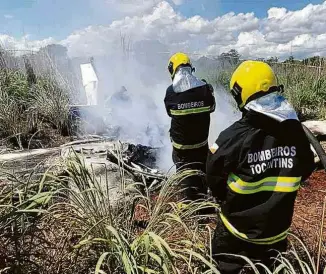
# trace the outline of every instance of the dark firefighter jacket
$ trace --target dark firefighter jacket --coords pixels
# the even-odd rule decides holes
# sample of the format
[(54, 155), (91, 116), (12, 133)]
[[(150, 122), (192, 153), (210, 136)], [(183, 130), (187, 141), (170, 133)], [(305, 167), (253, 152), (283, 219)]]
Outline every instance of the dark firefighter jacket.
[(215, 98), (213, 94), (213, 88), (208, 83), (206, 85), (190, 89), (186, 91), (179, 93), (174, 92), (172, 85), (168, 87), (164, 101), (167, 113), (171, 118), (170, 136), (174, 148), (180, 150), (195, 149), (207, 145), (210, 122), (210, 113), (215, 111)]
[(213, 194), (221, 205), (221, 212), (220, 216), (227, 229), (237, 237), (246, 241), (258, 244), (271, 244), (286, 238), (288, 230), (291, 224), (295, 199), (301, 182), (307, 179), (314, 169), (314, 157), (300, 122), (296, 120), (287, 120), (280, 122), (252, 110), (244, 114), (242, 118), (220, 134), (216, 142), (212, 147), (207, 160), (207, 182)]

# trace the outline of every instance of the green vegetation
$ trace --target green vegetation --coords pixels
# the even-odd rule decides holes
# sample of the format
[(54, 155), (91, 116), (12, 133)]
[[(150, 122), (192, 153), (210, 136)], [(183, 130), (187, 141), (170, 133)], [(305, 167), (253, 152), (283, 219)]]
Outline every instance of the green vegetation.
[(4, 77), (4, 83), (0, 83), (1, 87), (0, 94), (0, 134), (3, 139), (4, 144), (8, 144), (21, 149), (27, 147), (28, 143), (34, 147), (43, 147), (49, 145), (44, 139), (38, 144), (30, 138), (36, 140), (52, 131), (54, 136), (63, 133), (67, 131), (68, 113), (68, 93), (63, 90), (56, 82), (45, 78), (39, 78), (37, 84), (29, 87), (26, 75), (19, 72), (8, 72)]
[[(15, 149), (48, 147), (60, 143), (60, 135), (68, 135), (68, 113), (69, 95), (67, 85), (57, 82), (56, 70), (50, 66), (52, 59), (47, 60), (44, 56), (35, 55), (15, 56), (8, 52), (0, 52), (0, 136), (2, 145), (8, 146)], [(48, 62), (47, 69), (37, 71), (31, 64), (31, 60), (40, 64)], [(43, 60), (38, 63), (37, 59)]]
[[(130, 185), (125, 184), (123, 174), (121, 178), (121, 190), (124, 196), (116, 203), (112, 203), (109, 180), (98, 181), (79, 158), (73, 156), (64, 163), (65, 171), (63, 176), (54, 177), (48, 173), (35, 180), (10, 177), (10, 183), (1, 186), (0, 197), (0, 273), (148, 273), (219, 273), (211, 256), (210, 242), (214, 223), (206, 224), (202, 221), (207, 217), (198, 214), (199, 210), (206, 207), (216, 206), (208, 201), (184, 204), (178, 186), (181, 179), (196, 172), (189, 170), (170, 176), (162, 185), (161, 191), (157, 192), (147, 187), (145, 181)], [(273, 272), (266, 269), (266, 273), (279, 273), (284, 268), (290, 273), (316, 273), (318, 254), (310, 254), (301, 241), (294, 235), (291, 239), (293, 244), (288, 253), (279, 255), (280, 266)], [(248, 263), (248, 267), (259, 273), (256, 267), (265, 268), (243, 257)], [(136, 221), (146, 221), (147, 227), (138, 225)]]

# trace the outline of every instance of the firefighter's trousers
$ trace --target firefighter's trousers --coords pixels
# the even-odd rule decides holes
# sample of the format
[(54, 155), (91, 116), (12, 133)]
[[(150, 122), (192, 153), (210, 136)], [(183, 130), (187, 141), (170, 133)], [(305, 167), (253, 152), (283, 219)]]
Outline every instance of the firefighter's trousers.
[[(199, 170), (206, 173), (206, 163), (208, 151), (208, 144), (200, 148), (188, 150), (180, 150), (173, 148), (173, 152), (172, 157), (173, 161), (176, 166), (177, 170), (190, 169), (194, 169)], [(205, 176), (192, 176), (182, 180), (181, 185), (182, 188), (185, 188), (186, 199), (193, 201), (199, 199), (203, 199), (207, 193), (207, 188), (205, 182)]]
[[(244, 267), (247, 263), (245, 260), (234, 256), (218, 255), (224, 253), (241, 255), (251, 259), (254, 262), (259, 261), (265, 265), (272, 271), (275, 266), (276, 261), (272, 258), (276, 258), (279, 252), (285, 252), (287, 248), (287, 239), (270, 245), (259, 245), (246, 242), (236, 237), (227, 230), (219, 217), (218, 218), (217, 226), (212, 240), (212, 248), (213, 256), (214, 260), (218, 263), (218, 267), (219, 271), (223, 274), (238, 274)], [(247, 271), (244, 273), (253, 273), (255, 272)], [(266, 273), (263, 270), (262, 273)]]

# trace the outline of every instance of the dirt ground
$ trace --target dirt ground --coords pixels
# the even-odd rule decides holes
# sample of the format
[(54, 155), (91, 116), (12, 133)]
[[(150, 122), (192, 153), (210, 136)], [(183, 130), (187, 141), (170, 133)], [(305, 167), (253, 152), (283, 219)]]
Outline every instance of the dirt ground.
[[(313, 173), (306, 184), (300, 189), (296, 202), (295, 211), (293, 219), (293, 223), (292, 230), (295, 234), (300, 236), (305, 242), (308, 246), (311, 251), (316, 252), (318, 247), (318, 242), (320, 238), (320, 235), (324, 201), (326, 197), (326, 173), (323, 169), (323, 171), (318, 171)], [(325, 227), (326, 226), (325, 221), (323, 229), (323, 243), (325, 243), (326, 230)]]

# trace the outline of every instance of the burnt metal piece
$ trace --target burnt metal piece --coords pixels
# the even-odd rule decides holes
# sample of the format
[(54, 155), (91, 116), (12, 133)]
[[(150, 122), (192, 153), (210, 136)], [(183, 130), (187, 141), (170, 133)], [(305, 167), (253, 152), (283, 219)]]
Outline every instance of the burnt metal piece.
[(132, 163), (134, 163), (143, 167), (147, 167), (151, 169), (155, 169), (157, 168), (156, 164), (156, 160), (158, 156), (158, 149), (147, 146), (145, 146), (138, 144), (136, 145), (132, 144), (128, 144), (128, 148), (124, 152), (126, 159), (126, 163), (130, 165)]

